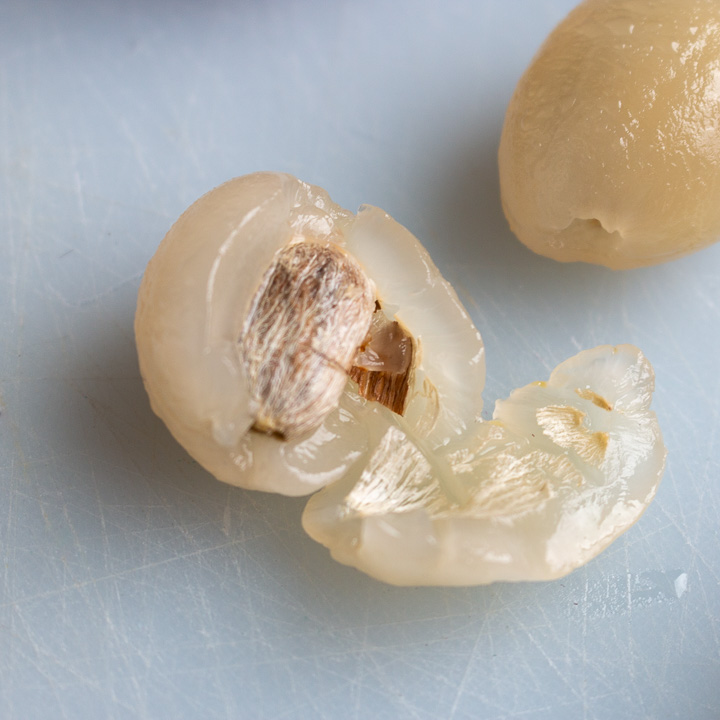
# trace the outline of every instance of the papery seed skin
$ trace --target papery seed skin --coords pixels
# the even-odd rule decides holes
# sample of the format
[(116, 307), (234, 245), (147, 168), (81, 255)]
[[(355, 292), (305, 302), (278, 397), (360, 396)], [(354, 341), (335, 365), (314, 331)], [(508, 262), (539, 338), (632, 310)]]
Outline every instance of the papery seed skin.
[(376, 301), (372, 284), (358, 264), (336, 245), (311, 242), (293, 242), (277, 252), (254, 297), (243, 324), (238, 343), (246, 379), (250, 392), (250, 404), (254, 419), (254, 429), (277, 434), (286, 439), (300, 437), (317, 428), (338, 403), (360, 345), (367, 334), (375, 311)]

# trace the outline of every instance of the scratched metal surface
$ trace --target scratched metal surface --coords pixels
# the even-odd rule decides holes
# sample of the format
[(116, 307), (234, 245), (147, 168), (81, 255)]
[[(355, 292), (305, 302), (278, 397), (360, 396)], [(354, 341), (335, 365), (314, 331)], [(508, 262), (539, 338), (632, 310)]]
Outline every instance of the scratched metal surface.
[[(667, 266), (624, 273), (558, 264), (533, 256), (512, 238), (501, 215), (494, 160), (503, 114), (515, 82), (544, 36), (572, 5), (572, 0), (417, 0), (348, 2), (46, 2), (2, 0), (0, 8), (0, 712), (2, 718), (350, 718), (709, 719), (720, 716), (718, 358), (720, 327), (720, 246)], [(369, 202), (387, 210), (421, 237), (466, 302), (488, 345), (487, 407), (514, 387), (545, 376), (554, 365), (579, 349), (601, 343), (635, 342), (652, 358), (659, 378), (655, 404), (671, 455), (657, 501), (634, 528), (596, 560), (561, 582), (464, 589), (395, 589), (336, 564), (299, 529), (302, 501), (231, 489), (213, 480), (180, 449), (150, 411), (139, 380), (132, 330), (135, 297), (144, 266), (172, 221), (200, 194), (230, 177), (259, 169), (282, 169), (325, 187), (346, 208)]]

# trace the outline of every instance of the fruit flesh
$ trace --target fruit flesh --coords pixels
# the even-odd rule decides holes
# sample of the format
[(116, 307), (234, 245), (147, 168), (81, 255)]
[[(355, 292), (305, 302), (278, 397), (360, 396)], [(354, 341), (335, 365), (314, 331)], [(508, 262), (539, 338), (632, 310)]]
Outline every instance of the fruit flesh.
[(548, 580), (560, 577), (594, 557), (637, 520), (654, 496), (664, 468), (665, 451), (654, 414), (649, 409), (654, 379), (648, 362), (636, 348), (604, 346), (583, 352), (559, 365), (547, 382), (530, 384), (496, 405), (493, 421), (478, 426), (475, 437), (461, 449), (430, 454), (394, 424), (377, 431), (367, 464), (353, 468), (345, 478), (311, 497), (302, 518), (305, 529), (315, 539), (330, 548), (335, 559), (358, 568), (376, 578), (396, 585), (475, 585), (497, 581)]
[[(535, 580), (559, 577), (595, 556), (638, 518), (654, 495), (664, 467), (665, 450), (655, 416), (649, 408), (653, 385), (653, 370), (639, 351), (631, 346), (595, 348), (563, 363), (548, 380), (519, 390), (497, 405), (493, 421), (482, 423), (480, 416), (485, 373), (483, 341), (455, 294), (413, 235), (378, 208), (363, 206), (356, 216), (333, 204), (325, 192), (284, 174), (261, 173), (233, 180), (202, 197), (174, 224), (148, 267), (139, 293), (136, 334), (141, 373), (154, 410), (189, 453), (220, 480), (248, 488), (301, 496), (326, 487), (309, 501), (303, 517), (304, 528), (339, 560), (390, 583), (466, 585), (503, 580)], [(361, 396), (351, 374), (336, 404), (311, 432), (284, 439), (250, 429), (258, 418), (241, 340), (264, 279), (278, 254), (297, 242), (332, 248), (331, 255), (346, 253), (368, 277), (376, 297), (367, 306), (382, 310), (385, 319), (367, 318), (371, 331), (358, 347), (357, 366), (374, 372), (379, 366), (408, 374), (407, 396), (399, 412)], [(270, 325), (277, 314), (263, 311)]]
[[(404, 416), (406, 426), (432, 448), (463, 437), (480, 417), (484, 380), (484, 353), (482, 340), (453, 291), (414, 236), (379, 209), (365, 205), (356, 216), (334, 204), (323, 190), (281, 173), (258, 173), (229, 181), (196, 201), (171, 228), (147, 269), (140, 289), (136, 319), (136, 335), (141, 372), (153, 409), (192, 456), (220, 480), (244, 487), (292, 495), (307, 494), (342, 476), (352, 464), (362, 461), (368, 445), (367, 414), (360, 413), (366, 401), (358, 397), (356, 384), (349, 379), (337, 403), (314, 431), (280, 443), (276, 437), (249, 431), (256, 419), (238, 342), (250, 305), (277, 251), (301, 237), (338, 246), (365, 270), (387, 315), (409, 331), (417, 345), (412, 387), (409, 391)], [(379, 405), (378, 414), (393, 412)]]
[(584, 261), (621, 269), (660, 263), (690, 253), (720, 238), (720, 4), (712, 0), (585, 0), (552, 32), (519, 82), (508, 108), (498, 153), (503, 207), (514, 234), (533, 251), (561, 261)]

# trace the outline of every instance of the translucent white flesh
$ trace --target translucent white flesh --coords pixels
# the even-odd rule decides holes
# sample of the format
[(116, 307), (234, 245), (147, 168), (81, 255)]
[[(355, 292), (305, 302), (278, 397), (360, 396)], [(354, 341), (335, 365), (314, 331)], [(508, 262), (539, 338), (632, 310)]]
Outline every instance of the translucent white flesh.
[[(382, 211), (366, 206), (355, 216), (332, 203), (324, 191), (282, 174), (260, 173), (228, 182), (197, 201), (170, 230), (147, 269), (139, 294), (136, 333), (141, 372), (153, 408), (188, 452), (220, 480), (248, 488), (300, 495), (328, 486), (309, 501), (302, 521), (310, 536), (329, 547), (335, 558), (390, 583), (468, 585), (503, 580), (538, 580), (559, 577), (596, 555), (638, 518), (653, 497), (663, 469), (665, 451), (655, 417), (649, 408), (653, 385), (652, 368), (639, 351), (629, 346), (596, 348), (568, 360), (556, 369), (548, 382), (527, 386), (497, 405), (493, 422), (480, 422), (485, 373), (482, 340), (457, 297), (414, 237)], [(288, 442), (249, 429), (254, 420), (238, 340), (249, 306), (276, 251), (299, 238), (337, 244), (356, 259), (372, 281), (386, 316), (397, 319), (414, 337), (416, 365), (406, 413), (401, 417), (375, 402), (360, 399), (352, 380), (315, 432)]]
[(536, 383), (514, 391), (508, 400), (497, 403), (493, 421), (480, 424), (464, 448), (431, 452), (413, 440), (393, 418), (375, 416), (367, 462), (354, 466), (344, 478), (310, 498), (303, 516), (303, 526), (313, 538), (330, 548), (334, 558), (381, 580), (398, 585), (471, 585), (503, 580), (547, 580), (560, 577), (594, 557), (637, 520), (655, 494), (664, 468), (665, 450), (654, 413), (649, 408), (654, 382), (652, 368), (637, 348), (605, 346), (586, 351), (562, 363), (545, 383)]
[(484, 380), (484, 353), (481, 339), (457, 297), (415, 238), (380, 209), (364, 206), (356, 217), (333, 203), (325, 191), (280, 173), (258, 173), (229, 181), (201, 198), (176, 221), (148, 266), (140, 289), (136, 319), (136, 335), (141, 373), (153, 407), (176, 438), (196, 460), (219, 479), (243, 487), (295, 495), (307, 494), (339, 478), (355, 463), (362, 463), (370, 443), (376, 418), (390, 418), (391, 411), (358, 398), (350, 380), (339, 404), (309, 436), (286, 442), (250, 430), (253, 418), (237, 341), (251, 301), (276, 251), (299, 237), (338, 244), (356, 258), (374, 284), (386, 315), (397, 317), (417, 341), (419, 361), (402, 426), (429, 450), (459, 442), (473, 430), (481, 412)]
[(533, 251), (561, 261), (587, 261), (618, 269), (660, 263), (702, 248), (720, 237), (720, 3), (716, 0), (585, 0), (553, 31), (519, 82), (507, 111), (498, 155), (503, 206), (513, 232)]

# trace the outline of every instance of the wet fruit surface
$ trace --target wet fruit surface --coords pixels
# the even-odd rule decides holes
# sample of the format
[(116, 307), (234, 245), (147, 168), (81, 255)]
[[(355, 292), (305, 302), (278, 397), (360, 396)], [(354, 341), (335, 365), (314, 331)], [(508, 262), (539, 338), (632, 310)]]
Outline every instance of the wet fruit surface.
[(311, 497), (303, 517), (304, 527), (313, 537), (330, 548), (335, 558), (385, 581), (402, 585), (469, 585), (504, 580), (547, 580), (563, 576), (601, 551), (639, 517), (653, 498), (664, 468), (665, 450), (655, 416), (649, 409), (653, 386), (652, 368), (639, 351), (630, 346), (602, 347), (586, 351), (558, 366), (549, 379), (517, 390), (506, 400), (497, 403), (492, 422), (480, 424), (473, 439), (461, 448), (429, 454), (396, 426), (386, 427), (365, 466), (350, 471), (348, 477)]
[[(369, 432), (364, 395), (384, 402), (371, 402), (379, 415), (400, 415), (406, 427), (432, 449), (467, 436), (480, 416), (485, 372), (483, 342), (457, 297), (416, 238), (382, 211), (366, 206), (355, 216), (334, 204), (323, 190), (279, 173), (258, 173), (229, 181), (198, 200), (173, 226), (148, 266), (139, 295), (136, 332), (142, 375), (154, 408), (182, 445), (215, 476), (234, 485), (292, 495), (307, 494), (338, 478), (367, 451)], [(387, 368), (387, 380), (378, 373)]]
[(562, 261), (584, 261), (621, 269), (664, 262), (702, 248), (720, 238), (720, 5), (714, 0), (588, 0), (579, 6), (552, 32), (521, 79), (508, 108), (499, 151), (500, 177), (504, 210), (511, 227), (520, 240), (537, 253)]
[(664, 468), (665, 450), (654, 413), (649, 409), (655, 377), (647, 359), (634, 346), (601, 346), (563, 362), (545, 382), (533, 383), (497, 404), (491, 423), (480, 420), (486, 361), (481, 337), (456, 295), (417, 240), (383, 211), (365, 206), (356, 216), (335, 205), (324, 191), (284, 174), (259, 173), (230, 181), (202, 197), (173, 226), (148, 267), (140, 291), (135, 330), (141, 371), (153, 408), (184, 447), (218, 479), (248, 488), (301, 496), (325, 487), (309, 501), (302, 522), (308, 534), (329, 548), (335, 558), (387, 582), (404, 585), (469, 585), (504, 580), (543, 580), (562, 576), (596, 555), (637, 520), (653, 498)]

